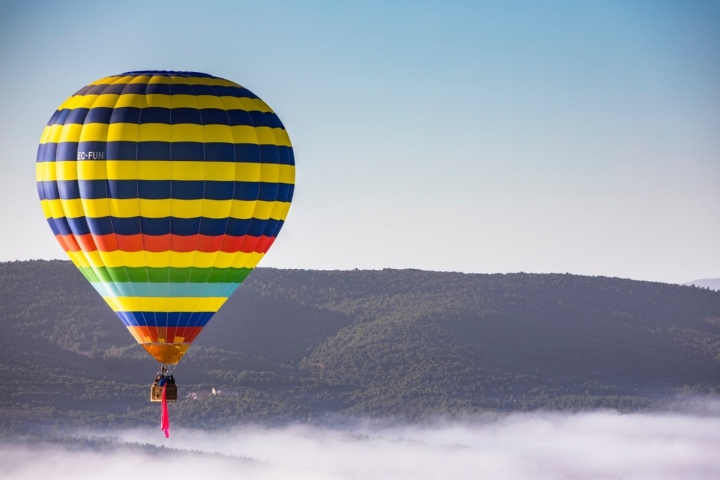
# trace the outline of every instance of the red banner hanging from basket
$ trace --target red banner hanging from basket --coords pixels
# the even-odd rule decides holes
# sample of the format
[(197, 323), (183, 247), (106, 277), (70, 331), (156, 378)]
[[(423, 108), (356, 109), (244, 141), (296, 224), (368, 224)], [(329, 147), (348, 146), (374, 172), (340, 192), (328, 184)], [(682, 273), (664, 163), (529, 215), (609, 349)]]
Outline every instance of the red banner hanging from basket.
[(161, 416), (161, 429), (164, 431), (166, 439), (170, 437), (169, 430), (170, 426), (168, 408), (166, 396), (167, 384), (164, 384), (162, 391)]

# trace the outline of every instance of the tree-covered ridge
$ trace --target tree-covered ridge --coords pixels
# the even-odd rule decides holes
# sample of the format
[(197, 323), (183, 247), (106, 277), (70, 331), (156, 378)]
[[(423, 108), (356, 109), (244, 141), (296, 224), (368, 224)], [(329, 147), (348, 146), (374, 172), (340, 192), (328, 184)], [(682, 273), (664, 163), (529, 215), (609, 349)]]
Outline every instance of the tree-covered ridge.
[[(186, 425), (209, 426), (234, 421), (270, 422), (349, 415), (398, 416), (417, 419), (430, 415), (460, 415), (487, 409), (579, 408), (602, 406), (633, 409), (655, 404), (682, 391), (713, 393), (720, 387), (720, 292), (692, 287), (611, 278), (553, 274), (486, 275), (398, 270), (368, 271), (317, 271), (257, 269), (210, 323), (177, 369), (182, 400), (173, 406), (175, 421)], [(148, 385), (157, 364), (133, 341), (119, 320), (68, 261), (33, 261), (0, 263), (0, 326), (0, 408), (3, 428), (21, 429), (34, 422), (98, 425), (131, 425), (155, 420), (157, 409), (146, 401)], [(212, 387), (225, 391), (224, 396), (206, 396)], [(190, 392), (200, 393), (193, 399), (182, 396)]]

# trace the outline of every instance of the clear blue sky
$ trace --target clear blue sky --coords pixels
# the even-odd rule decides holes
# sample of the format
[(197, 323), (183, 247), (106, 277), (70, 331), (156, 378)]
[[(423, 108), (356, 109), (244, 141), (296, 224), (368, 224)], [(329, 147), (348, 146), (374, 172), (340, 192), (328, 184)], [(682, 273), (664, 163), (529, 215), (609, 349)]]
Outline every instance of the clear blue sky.
[(67, 96), (97, 78), (130, 70), (149, 69), (194, 70), (228, 78), (250, 88), (274, 108), (287, 127), (295, 149), (298, 168), (296, 195), (286, 226), (261, 266), (322, 269), (403, 268), (473, 272), (565, 272), (673, 282), (720, 276), (720, 1), (500, 2), (376, 1), (355, 2), (127, 1), (0, 2), (0, 93), (0, 260), (65, 257), (44, 221), (34, 187), (35, 149), (46, 120)]

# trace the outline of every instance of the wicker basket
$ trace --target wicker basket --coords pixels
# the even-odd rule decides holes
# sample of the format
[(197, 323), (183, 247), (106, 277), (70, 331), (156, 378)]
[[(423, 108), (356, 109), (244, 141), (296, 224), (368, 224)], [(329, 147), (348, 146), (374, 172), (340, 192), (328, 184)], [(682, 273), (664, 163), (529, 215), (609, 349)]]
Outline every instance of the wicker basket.
[[(162, 393), (163, 387), (152, 383), (150, 394), (150, 402), (162, 402)], [(166, 384), (166, 401), (171, 402), (177, 401), (178, 395), (178, 390), (176, 385), (172, 384)]]

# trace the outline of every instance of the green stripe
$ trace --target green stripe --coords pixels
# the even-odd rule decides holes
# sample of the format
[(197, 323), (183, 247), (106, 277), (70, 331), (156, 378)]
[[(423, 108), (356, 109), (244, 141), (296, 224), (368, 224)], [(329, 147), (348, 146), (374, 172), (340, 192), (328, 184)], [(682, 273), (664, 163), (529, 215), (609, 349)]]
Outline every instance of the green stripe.
[(243, 281), (253, 269), (249, 268), (197, 268), (193, 267), (183, 268), (164, 267), (166, 268), (136, 267), (83, 267), (78, 268), (89, 282), (113, 282), (117, 283), (132, 282), (171, 283), (239, 283)]

